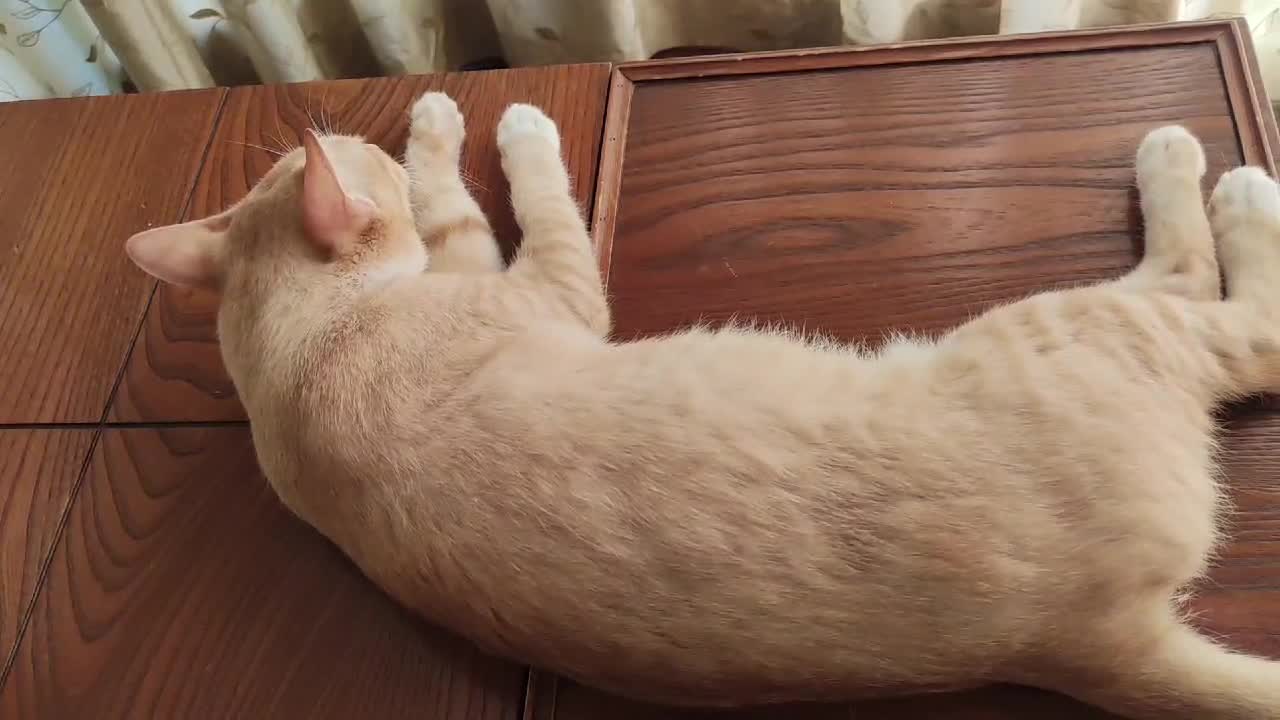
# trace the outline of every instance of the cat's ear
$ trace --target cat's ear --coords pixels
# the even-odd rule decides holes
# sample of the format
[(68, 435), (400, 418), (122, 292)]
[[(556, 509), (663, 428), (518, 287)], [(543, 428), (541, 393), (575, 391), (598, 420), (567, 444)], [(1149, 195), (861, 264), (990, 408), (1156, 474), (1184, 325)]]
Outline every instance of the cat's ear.
[(145, 272), (165, 282), (178, 286), (216, 289), (220, 286), (223, 274), (226, 239), (230, 216), (225, 214), (202, 220), (155, 228), (136, 234), (126, 241), (126, 253)]
[(304, 135), (305, 165), (303, 177), (302, 208), (303, 226), (308, 238), (331, 257), (345, 255), (357, 241), (360, 234), (374, 218), (376, 210), (370, 200), (346, 192), (318, 135), (309, 129)]

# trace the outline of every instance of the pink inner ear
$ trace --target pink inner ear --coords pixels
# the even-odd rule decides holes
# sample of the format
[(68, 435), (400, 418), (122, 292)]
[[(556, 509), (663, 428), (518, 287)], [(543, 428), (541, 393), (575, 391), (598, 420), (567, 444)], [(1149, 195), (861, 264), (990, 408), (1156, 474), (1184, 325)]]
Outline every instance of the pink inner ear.
[(372, 219), (374, 208), (368, 200), (350, 195), (345, 192), (329, 157), (318, 135), (309, 129), (304, 135), (305, 165), (303, 178), (302, 215), (305, 231), (314, 242), (329, 253), (341, 254), (354, 244), (359, 234)]
[(226, 229), (230, 226), (230, 212), (213, 218), (151, 229), (134, 235), (126, 243), (126, 253), (145, 272), (167, 283), (188, 287), (216, 288), (221, 281)]

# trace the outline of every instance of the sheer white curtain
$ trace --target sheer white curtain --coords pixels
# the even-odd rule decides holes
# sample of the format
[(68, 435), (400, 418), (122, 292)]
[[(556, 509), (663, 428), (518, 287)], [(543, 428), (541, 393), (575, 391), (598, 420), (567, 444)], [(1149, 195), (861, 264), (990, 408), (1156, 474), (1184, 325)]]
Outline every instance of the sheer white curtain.
[(0, 0), (0, 100), (121, 92), (131, 86), (147, 91), (259, 82), (289, 82), (330, 78), (431, 72), (504, 62), (515, 65), (644, 59), (660, 53), (714, 49), (751, 50), (886, 42), (965, 35), (1013, 33), (1192, 19), (1239, 14), (1249, 18), (1272, 96), (1280, 99), (1280, 0)]

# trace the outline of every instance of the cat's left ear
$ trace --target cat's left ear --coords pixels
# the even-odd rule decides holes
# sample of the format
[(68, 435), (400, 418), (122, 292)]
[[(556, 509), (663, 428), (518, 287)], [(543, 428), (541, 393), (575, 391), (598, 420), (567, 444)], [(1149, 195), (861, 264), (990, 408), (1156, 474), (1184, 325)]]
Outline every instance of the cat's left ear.
[(311, 129), (303, 135), (305, 161), (301, 207), (304, 231), (310, 240), (331, 258), (345, 255), (357, 244), (360, 235), (374, 218), (376, 210), (372, 202), (365, 198), (350, 194), (344, 188), (320, 137)]
[(178, 286), (217, 289), (222, 283), (227, 232), (230, 225), (230, 216), (225, 214), (201, 220), (156, 228), (133, 235), (126, 243), (126, 253), (145, 272), (165, 282)]

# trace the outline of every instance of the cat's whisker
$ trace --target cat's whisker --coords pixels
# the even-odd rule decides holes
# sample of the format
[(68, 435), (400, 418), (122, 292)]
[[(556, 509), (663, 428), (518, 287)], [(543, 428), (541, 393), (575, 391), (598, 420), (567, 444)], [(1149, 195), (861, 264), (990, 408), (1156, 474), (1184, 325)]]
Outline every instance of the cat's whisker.
[(489, 193), (489, 189), (477, 179), (460, 166), (458, 169), (458, 173), (464, 182), (473, 187), (487, 194)]
[(319, 100), (319, 107), (318, 111), (319, 117), (319, 122), (318, 127), (324, 134), (329, 135), (336, 134), (332, 116), (327, 109), (327, 105), (328, 87), (325, 87)]
[(290, 152), (296, 148), (296, 146), (289, 144), (279, 132), (273, 134), (270, 138), (272, 140), (278, 145), (282, 155)]
[(226, 142), (250, 148), (258, 149), (278, 157), (282, 157), (287, 153), (271, 148), (257, 144), (234, 140), (227, 140)]
[(323, 126), (319, 123), (317, 121), (311, 105), (312, 99), (310, 94), (308, 94), (304, 106), (304, 110), (310, 127), (318, 133), (325, 134)]
[(289, 143), (286, 139), (278, 117), (276, 118), (276, 127), (270, 138), (279, 146), (281, 151), (286, 154), (297, 147)]
[(291, 147), (288, 143), (284, 141), (284, 134), (278, 113), (276, 119), (275, 131), (273, 137), (278, 138), (282, 147)]

